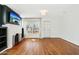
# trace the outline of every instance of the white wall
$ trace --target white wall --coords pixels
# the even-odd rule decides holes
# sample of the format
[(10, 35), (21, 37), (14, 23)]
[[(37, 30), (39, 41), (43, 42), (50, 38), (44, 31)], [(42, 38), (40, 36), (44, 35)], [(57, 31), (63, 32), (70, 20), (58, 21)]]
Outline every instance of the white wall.
[(70, 7), (71, 8), (66, 9), (65, 13), (66, 12), (65, 14), (62, 14), (64, 18), (63, 21), (64, 28), (63, 26), (64, 30), (63, 28), (64, 31), (63, 32), (62, 31), (63, 35), (62, 34), (63, 38), (69, 41), (78, 45), (79, 45), (79, 5), (74, 5)]
[[(53, 16), (52, 21), (51, 19), (52, 24), (51, 22), (52, 32), (51, 30), (52, 33), (51, 34), (52, 36), (50, 37), (55, 37), (56, 36), (57, 37), (64, 38), (64, 39), (73, 43), (79, 45), (79, 5), (68, 5), (66, 6), (66, 5), (60, 8), (61, 10), (61, 12)], [(64, 8), (63, 9), (63, 7), (64, 7)], [(59, 8), (58, 7), (58, 9), (59, 9)]]
[(14, 41), (13, 35), (16, 35), (14, 34), (19, 33), (20, 35), (19, 39), (20, 39), (19, 41), (21, 41), (21, 30), (21, 26), (17, 25), (9, 24), (5, 24), (7, 25), (3, 25), (3, 27), (7, 27), (7, 42), (8, 48), (12, 48), (15, 40)]

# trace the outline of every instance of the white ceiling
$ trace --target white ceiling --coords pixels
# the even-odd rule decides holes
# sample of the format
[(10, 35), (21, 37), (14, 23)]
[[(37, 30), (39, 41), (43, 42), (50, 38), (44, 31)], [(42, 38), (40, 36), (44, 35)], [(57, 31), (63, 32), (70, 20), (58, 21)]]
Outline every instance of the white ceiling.
[(57, 15), (60, 15), (62, 13), (67, 13), (67, 11), (70, 11), (75, 9), (78, 8), (78, 10), (79, 10), (78, 6), (79, 8), (79, 5), (70, 5), (66, 4), (68, 5), (64, 4), (65, 5), (61, 4), (60, 5), (58, 4), (9, 4), (6, 6), (8, 6), (19, 14), (22, 16), (20, 17), (25, 17), (38, 16), (39, 18), (40, 14), (40, 10), (45, 9), (49, 10), (48, 11), (48, 15), (49, 17), (53, 17)]

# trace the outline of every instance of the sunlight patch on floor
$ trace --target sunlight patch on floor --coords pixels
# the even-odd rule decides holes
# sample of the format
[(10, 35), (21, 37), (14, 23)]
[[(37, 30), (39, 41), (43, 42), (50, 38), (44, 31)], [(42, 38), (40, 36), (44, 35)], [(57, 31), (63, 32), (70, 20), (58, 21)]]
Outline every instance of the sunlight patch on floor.
[(35, 40), (37, 39), (32, 39), (33, 42), (37, 41)]

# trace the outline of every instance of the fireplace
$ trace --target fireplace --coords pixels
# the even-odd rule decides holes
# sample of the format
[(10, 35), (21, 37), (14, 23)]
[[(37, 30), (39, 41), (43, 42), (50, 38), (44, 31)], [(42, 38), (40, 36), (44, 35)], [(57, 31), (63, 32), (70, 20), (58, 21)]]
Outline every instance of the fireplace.
[(19, 35), (18, 32), (15, 36), (15, 46), (19, 41)]

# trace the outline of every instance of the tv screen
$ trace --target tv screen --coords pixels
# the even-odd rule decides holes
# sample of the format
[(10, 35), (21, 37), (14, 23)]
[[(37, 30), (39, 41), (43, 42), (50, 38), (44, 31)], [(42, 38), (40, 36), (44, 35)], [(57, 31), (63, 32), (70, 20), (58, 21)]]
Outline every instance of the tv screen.
[(13, 12), (10, 12), (10, 23), (18, 24), (19, 26), (21, 19), (16, 13)]

